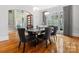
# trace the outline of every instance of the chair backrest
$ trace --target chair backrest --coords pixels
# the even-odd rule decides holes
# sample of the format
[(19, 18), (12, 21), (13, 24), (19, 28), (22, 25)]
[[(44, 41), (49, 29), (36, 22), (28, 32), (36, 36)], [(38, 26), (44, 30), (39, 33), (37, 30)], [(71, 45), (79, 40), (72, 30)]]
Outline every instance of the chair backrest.
[(53, 26), (54, 29), (51, 31), (54, 31), (50, 34), (55, 35), (56, 35), (58, 28), (57, 26)]
[(51, 30), (50, 27), (46, 27), (48, 28), (45, 28), (45, 38), (48, 39), (49, 38), (51, 34)]
[(19, 37), (21, 42), (26, 42), (25, 33), (25, 28), (19, 28), (17, 29), (18, 31)]

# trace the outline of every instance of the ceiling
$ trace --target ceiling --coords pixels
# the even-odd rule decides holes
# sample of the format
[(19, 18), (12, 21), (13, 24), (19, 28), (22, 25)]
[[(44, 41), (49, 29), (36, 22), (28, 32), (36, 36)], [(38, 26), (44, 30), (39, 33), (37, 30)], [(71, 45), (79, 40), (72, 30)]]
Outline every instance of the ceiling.
[(36, 7), (40, 9), (41, 10), (51, 8), (56, 6), (58, 5), (33, 5), (33, 7)]

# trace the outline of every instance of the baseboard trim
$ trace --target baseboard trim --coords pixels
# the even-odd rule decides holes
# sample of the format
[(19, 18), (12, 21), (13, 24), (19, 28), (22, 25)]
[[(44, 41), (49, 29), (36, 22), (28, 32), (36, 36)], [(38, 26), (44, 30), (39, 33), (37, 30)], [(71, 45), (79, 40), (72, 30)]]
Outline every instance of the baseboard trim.
[(72, 38), (79, 38), (79, 36), (69, 35), (64, 35)]
[(72, 36), (75, 37), (79, 37), (79, 34), (77, 33), (72, 33)]
[(0, 36), (0, 41), (2, 41), (9, 40), (8, 35), (4, 36)]

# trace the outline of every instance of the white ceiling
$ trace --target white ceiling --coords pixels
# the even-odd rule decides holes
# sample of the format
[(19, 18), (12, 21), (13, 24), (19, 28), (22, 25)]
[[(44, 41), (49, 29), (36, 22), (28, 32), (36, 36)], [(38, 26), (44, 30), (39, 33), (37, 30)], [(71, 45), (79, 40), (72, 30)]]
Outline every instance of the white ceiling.
[(51, 8), (56, 6), (58, 5), (33, 5), (33, 7), (37, 7), (41, 10)]

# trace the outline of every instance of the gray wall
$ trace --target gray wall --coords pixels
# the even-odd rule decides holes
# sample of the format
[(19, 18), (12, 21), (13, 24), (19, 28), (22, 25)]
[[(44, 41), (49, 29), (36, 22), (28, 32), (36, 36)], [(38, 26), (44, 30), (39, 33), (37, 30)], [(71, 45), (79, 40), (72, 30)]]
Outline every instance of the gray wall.
[(73, 25), (72, 30), (72, 35), (74, 36), (78, 36), (79, 38), (79, 5), (74, 5), (73, 8), (73, 16), (72, 14), (73, 18), (73, 20), (72, 24), (73, 22), (72, 27)]
[(64, 34), (67, 35), (72, 35), (72, 6), (66, 6), (63, 8), (64, 12)]
[(75, 36), (79, 37), (79, 5), (71, 5), (73, 6), (68, 6), (64, 7), (64, 34), (68, 35)]

